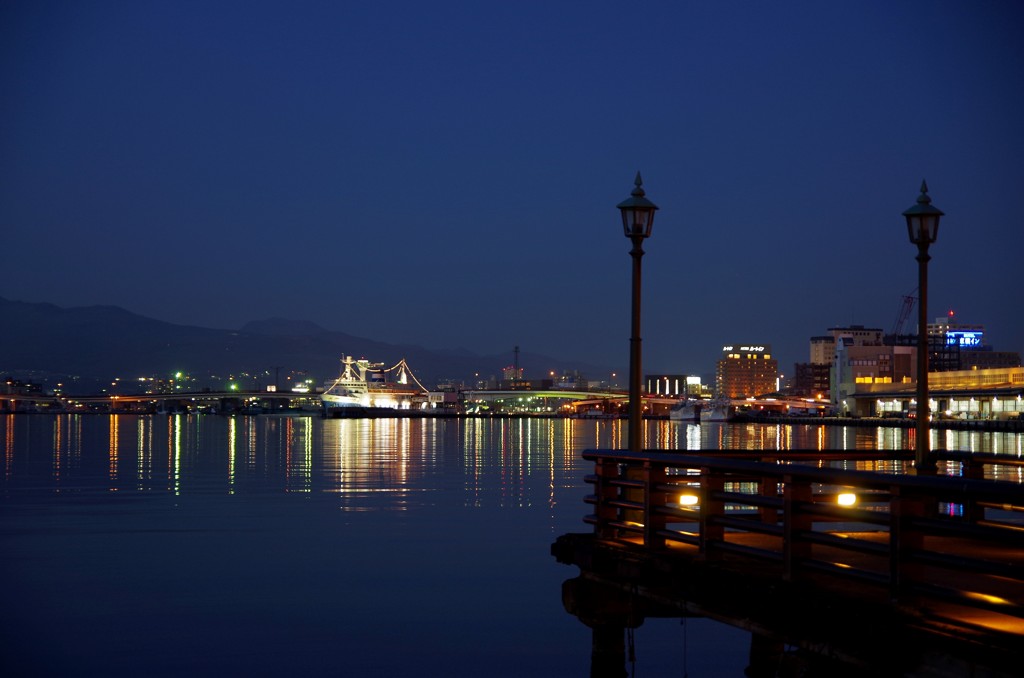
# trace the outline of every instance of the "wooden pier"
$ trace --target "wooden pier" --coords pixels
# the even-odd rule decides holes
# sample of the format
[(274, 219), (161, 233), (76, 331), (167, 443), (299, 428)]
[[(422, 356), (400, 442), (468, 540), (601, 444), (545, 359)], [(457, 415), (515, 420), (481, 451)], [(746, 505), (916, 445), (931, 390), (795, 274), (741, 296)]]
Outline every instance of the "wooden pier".
[(1024, 477), (1022, 459), (939, 453), (940, 476), (921, 476), (908, 472), (909, 461), (879, 452), (826, 451), (688, 454), (589, 450), (582, 455), (596, 466), (587, 480), (594, 488), (586, 500), (593, 510), (584, 519), (594, 531), (560, 536), (551, 548), (558, 562), (579, 567), (579, 576), (564, 582), (563, 599), (567, 610), (593, 629), (592, 676), (624, 676), (624, 630), (640, 625), (645, 617), (703, 616), (752, 632), (748, 676), (988, 676), (993, 678), (1024, 675), (1024, 485), (999, 478)]

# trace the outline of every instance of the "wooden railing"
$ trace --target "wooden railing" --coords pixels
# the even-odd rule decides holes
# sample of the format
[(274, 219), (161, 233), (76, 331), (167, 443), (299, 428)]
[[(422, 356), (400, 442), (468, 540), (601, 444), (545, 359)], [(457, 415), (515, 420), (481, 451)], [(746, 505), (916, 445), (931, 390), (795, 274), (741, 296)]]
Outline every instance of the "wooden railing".
[[(854, 581), (880, 588), (894, 600), (927, 599), (960, 609), (984, 610), (998, 616), (1001, 629), (1024, 634), (1024, 484), (982, 479), (985, 463), (1020, 464), (1020, 459), (952, 459), (947, 462), (978, 477), (871, 472), (829, 467), (827, 459), (848, 459), (858, 455), (847, 451), (777, 452), (732, 455), (715, 451), (700, 455), (670, 453), (587, 450), (582, 457), (595, 463), (595, 473), (585, 478), (594, 488), (585, 500), (594, 510), (585, 518), (600, 539), (659, 553), (676, 552), (705, 560), (745, 559), (761, 572), (771, 570), (787, 582), (831, 580), (847, 587)], [(839, 495), (854, 496), (854, 505), (840, 505)]]

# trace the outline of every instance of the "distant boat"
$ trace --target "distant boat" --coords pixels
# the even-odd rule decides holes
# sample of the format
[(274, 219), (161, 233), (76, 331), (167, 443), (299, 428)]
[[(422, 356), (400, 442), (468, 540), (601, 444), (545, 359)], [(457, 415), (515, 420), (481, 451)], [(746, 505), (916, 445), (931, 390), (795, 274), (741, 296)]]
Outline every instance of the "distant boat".
[[(371, 363), (365, 359), (355, 360), (349, 355), (342, 360), (343, 368), (341, 375), (325, 388), (320, 397), (326, 417), (361, 416), (391, 410), (411, 408), (414, 400), (422, 398), (425, 402), (426, 391), (411, 372), (404, 360), (388, 370), (383, 369), (383, 363)], [(388, 382), (385, 373), (398, 370), (397, 382)], [(419, 388), (411, 387), (408, 382), (410, 376)]]
[(712, 401), (703, 407), (700, 412), (700, 422), (727, 422), (736, 420), (738, 417), (737, 409), (729, 399), (721, 399)]
[(684, 399), (672, 406), (669, 411), (669, 419), (675, 421), (695, 422), (700, 420), (701, 404), (698, 400)]
[(617, 418), (617, 415), (605, 412), (604, 410), (597, 408), (591, 408), (584, 411), (574, 414), (572, 418), (589, 419), (606, 419)]

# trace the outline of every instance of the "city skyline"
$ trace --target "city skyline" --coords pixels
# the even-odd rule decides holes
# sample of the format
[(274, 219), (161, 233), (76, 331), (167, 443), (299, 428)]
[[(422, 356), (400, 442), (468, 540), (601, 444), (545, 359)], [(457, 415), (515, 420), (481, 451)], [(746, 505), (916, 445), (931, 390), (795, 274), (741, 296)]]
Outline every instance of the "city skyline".
[(1017, 42), (1024, 11), (1014, 4), (868, 2), (848, 7), (789, 2), (766, 6), (653, 3), (633, 8), (599, 1), (582, 10), (559, 4), (480, 7), (467, 3), (414, 4), (145, 3), (68, 5), (43, 2), (5, 5), (0, 11), (0, 111), (0, 218), (6, 253), (0, 298), (70, 307), (108, 304), (177, 324), (236, 330), (248, 321), (282, 316), (381, 341), (486, 354), (522, 350), (599, 364), (626, 365), (629, 335), (629, 249), (615, 205), (628, 196), (637, 170), (658, 212), (643, 262), (643, 373), (710, 373), (723, 345), (742, 340), (773, 345), (782, 373), (808, 358), (808, 340), (832, 327), (857, 324), (889, 330), (916, 284), (916, 264), (901, 213), (915, 202), (923, 178), (944, 217), (930, 263), (929, 319), (954, 311), (961, 322), (986, 325), (988, 343), (1000, 350), (1024, 352), (1024, 317), (1014, 311), (1023, 233), (1010, 202), (1023, 183), (1024, 53)]
[[(0, 376), (50, 389), (73, 376), (75, 394), (83, 394), (83, 383), (95, 381), (100, 391), (112, 380), (139, 388), (158, 381), (182, 379), (203, 386), (220, 386), (227, 382), (259, 380), (254, 390), (263, 390), (263, 385), (299, 379), (323, 385), (337, 377), (339, 358), (336, 347), (345, 346), (344, 356), (372, 359), (381, 366), (412, 358), (425, 382), (440, 385), (463, 384), (468, 388), (486, 388), (480, 384), (516, 378), (535, 382), (585, 378), (588, 383), (624, 388), (629, 372), (620, 366), (584, 364), (573, 356), (550, 356), (521, 351), (519, 346), (493, 354), (435, 352), (412, 345), (392, 345), (369, 338), (330, 332), (312, 324), (275, 320), (251, 323), (237, 331), (174, 325), (109, 306), (61, 308), (51, 304), (17, 302), (0, 298), (0, 315), (9, 320), (11, 329), (0, 337)], [(754, 355), (771, 363), (771, 388), (758, 390), (754, 396), (780, 389), (806, 390), (816, 378), (806, 371), (814, 364), (831, 364), (837, 357), (834, 340), (841, 335), (866, 346), (911, 346), (912, 334), (891, 335), (882, 328), (855, 325), (828, 328), (828, 333), (807, 337), (811, 359), (788, 367), (778, 363), (774, 346), (737, 343), (723, 346), (714, 364), (697, 372), (668, 374), (646, 371), (641, 377), (648, 383), (670, 377), (697, 378), (705, 387), (717, 388), (723, 359)], [(1019, 365), (1020, 354), (987, 343), (985, 326), (958, 323), (953, 317), (941, 317), (928, 327), (929, 334), (941, 333), (956, 342), (959, 350), (936, 357), (933, 372)], [(58, 337), (74, 334), (77, 348), (69, 351)], [(968, 351), (963, 367), (957, 367), (963, 350)]]

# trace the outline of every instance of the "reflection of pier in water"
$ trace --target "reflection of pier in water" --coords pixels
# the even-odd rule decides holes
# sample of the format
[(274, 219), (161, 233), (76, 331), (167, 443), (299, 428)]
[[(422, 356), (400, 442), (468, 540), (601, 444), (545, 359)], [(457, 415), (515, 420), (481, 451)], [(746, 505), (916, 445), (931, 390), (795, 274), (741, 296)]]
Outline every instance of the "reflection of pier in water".
[[(988, 479), (1024, 469), (1019, 458), (939, 453), (939, 468), (962, 475), (918, 476), (902, 472), (909, 463), (877, 452), (770, 452), (697, 456), (661, 452), (639, 453), (590, 450), (583, 457), (595, 463), (594, 492), (585, 499), (595, 511), (584, 519), (595, 527), (593, 533), (562, 535), (551, 548), (559, 562), (580, 567), (580, 575), (563, 584), (563, 604), (593, 630), (591, 676), (625, 676), (625, 629), (638, 627), (645, 617), (706, 617), (752, 632), (748, 675), (1017, 676), (1024, 665), (1024, 485)], [(839, 496), (855, 497), (855, 505), (841, 505)], [(871, 471), (837, 468), (854, 465)]]

